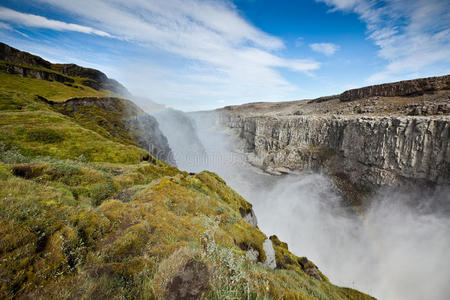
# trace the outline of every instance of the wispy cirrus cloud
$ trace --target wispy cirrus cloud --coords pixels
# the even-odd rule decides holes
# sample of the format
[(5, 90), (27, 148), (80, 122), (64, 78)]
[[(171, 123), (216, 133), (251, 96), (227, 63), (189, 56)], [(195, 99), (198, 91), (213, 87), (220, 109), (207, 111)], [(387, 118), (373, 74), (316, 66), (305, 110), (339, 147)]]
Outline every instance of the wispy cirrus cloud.
[(411, 73), (420, 74), (423, 69), (438, 63), (450, 63), (450, 2), (438, 0), (384, 0), (315, 0), (330, 5), (333, 11), (339, 10), (358, 14), (360, 19), (366, 23), (368, 36), (379, 48), (379, 56), (387, 61), (385, 68), (369, 77), (368, 82), (379, 82), (398, 77), (404, 77)]
[(338, 45), (331, 43), (313, 43), (309, 45), (312, 50), (319, 53), (329, 56), (333, 55), (340, 47)]
[(89, 34), (93, 34), (101, 36), (110, 37), (110, 34), (106, 33), (106, 32), (89, 27), (50, 19), (40, 16), (31, 14), (23, 13), (7, 8), (0, 6), (0, 20), (1, 20), (28, 27), (45, 28), (60, 31), (72, 31), (84, 33)]
[(12, 27), (9, 25), (5, 23), (1, 22), (0, 23), (0, 29), (3, 29), (12, 30)]

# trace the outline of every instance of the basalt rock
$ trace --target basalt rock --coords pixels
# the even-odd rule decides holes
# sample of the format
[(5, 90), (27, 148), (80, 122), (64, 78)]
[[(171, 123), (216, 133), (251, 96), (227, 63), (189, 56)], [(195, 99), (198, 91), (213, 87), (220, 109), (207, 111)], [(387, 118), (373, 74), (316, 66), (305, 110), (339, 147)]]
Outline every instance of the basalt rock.
[(446, 184), (450, 183), (450, 116), (415, 117), (407, 116), (334, 116), (330, 115), (318, 116), (313, 115), (272, 117), (265, 116), (257, 117), (247, 117), (234, 114), (225, 114), (221, 119), (225, 126), (230, 127), (243, 143), (243, 151), (249, 153), (249, 161), (255, 165), (272, 174), (279, 174), (293, 172), (297, 170), (324, 170), (340, 180), (359, 188), (371, 189), (382, 186), (394, 186), (407, 183)]
[(370, 86), (346, 91), (338, 96), (341, 101), (349, 101), (366, 98), (377, 96), (391, 97), (406, 96), (416, 96), (441, 90), (450, 90), (450, 75), (445, 75), (447, 76), (424, 78), (416, 79)]
[(74, 83), (73, 79), (54, 72), (50, 72), (45, 70), (37, 69), (30, 68), (16, 65), (8, 64), (0, 65), (0, 70), (6, 73), (11, 74), (20, 75), (18, 76), (24, 77), (44, 80), (51, 81), (55, 81), (63, 83), (67, 83), (69, 84)]

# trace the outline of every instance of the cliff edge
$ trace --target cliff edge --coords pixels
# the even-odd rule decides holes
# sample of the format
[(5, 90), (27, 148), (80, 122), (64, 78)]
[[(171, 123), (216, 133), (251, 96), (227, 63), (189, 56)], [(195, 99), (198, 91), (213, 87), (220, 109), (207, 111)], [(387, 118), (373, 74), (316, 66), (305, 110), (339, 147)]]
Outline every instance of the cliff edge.
[(309, 100), (273, 103), (251, 103), (240, 106), (226, 107), (220, 110), (222, 124), (231, 129), (240, 142), (242, 150), (248, 153), (249, 162), (272, 174), (280, 174), (306, 170), (325, 171), (334, 178), (337, 185), (349, 198), (358, 201), (365, 194), (379, 187), (418, 184), (429, 186), (450, 183), (450, 92), (448, 88), (449, 75), (441, 77), (436, 77), (368, 87), (348, 91), (339, 95)]

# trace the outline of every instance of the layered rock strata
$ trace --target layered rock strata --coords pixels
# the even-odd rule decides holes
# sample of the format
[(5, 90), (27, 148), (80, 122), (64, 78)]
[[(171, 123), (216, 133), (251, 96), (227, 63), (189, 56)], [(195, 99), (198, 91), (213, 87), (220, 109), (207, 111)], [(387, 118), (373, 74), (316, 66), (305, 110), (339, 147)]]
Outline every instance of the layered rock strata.
[(223, 114), (222, 123), (232, 129), (242, 142), (242, 149), (249, 154), (249, 161), (269, 173), (276, 174), (288, 173), (297, 170), (325, 170), (330, 174), (361, 188), (371, 189), (375, 187), (400, 185), (409, 182), (418, 182), (430, 184), (450, 183), (450, 116), (431, 117), (388, 116), (384, 117), (338, 116), (319, 116), (247, 117), (231, 114)]

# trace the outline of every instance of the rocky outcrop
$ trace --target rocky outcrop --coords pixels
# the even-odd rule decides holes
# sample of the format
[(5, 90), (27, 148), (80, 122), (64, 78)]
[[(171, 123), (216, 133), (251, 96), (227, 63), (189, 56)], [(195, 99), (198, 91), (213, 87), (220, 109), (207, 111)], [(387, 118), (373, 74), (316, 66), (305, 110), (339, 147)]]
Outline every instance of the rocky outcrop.
[(248, 117), (225, 113), (221, 121), (240, 138), (243, 150), (248, 153), (250, 162), (273, 174), (289, 173), (298, 170), (324, 170), (341, 180), (360, 188), (365, 187), (369, 189), (381, 186), (393, 186), (411, 182), (417, 182), (437, 184), (450, 182), (450, 117), (414, 117), (392, 116), (381, 117), (341, 116), (318, 116)]
[(316, 266), (310, 261), (305, 257), (302, 257), (299, 261), (299, 263), (301, 266), (304, 272), (310, 276), (315, 278), (319, 280), (323, 280), (323, 278), (320, 272)]
[(51, 68), (51, 63), (45, 60), (38, 56), (30, 54), (30, 53), (18, 50), (6, 44), (0, 42), (0, 60), (18, 64), (34, 66), (38, 66), (46, 68)]
[(0, 61), (4, 61), (0, 68), (7, 73), (12, 74), (16, 74), (24, 77), (54, 81), (65, 83), (74, 83), (73, 77), (86, 78), (81, 83), (85, 86), (98, 90), (103, 89), (111, 91), (119, 95), (129, 97), (130, 94), (125, 87), (115, 80), (108, 78), (103, 72), (90, 68), (86, 68), (73, 64), (53, 64), (39, 57), (26, 52), (21, 51), (3, 43), (0, 43)]
[(263, 248), (266, 256), (266, 259), (264, 263), (267, 267), (271, 269), (275, 269), (277, 266), (276, 262), (275, 251), (271, 240), (270, 239), (266, 239), (263, 244)]
[(50, 72), (42, 69), (36, 69), (20, 66), (18, 65), (6, 64), (4, 65), (0, 65), (0, 70), (6, 73), (11, 74), (18, 75), (24, 77), (44, 80), (62, 82), (60, 83), (69, 84), (74, 83), (73, 79), (54, 72)]
[(209, 279), (210, 275), (206, 263), (192, 259), (187, 262), (187, 263), (182, 270), (169, 281), (167, 285), (165, 299), (170, 300), (191, 300), (202, 299), (203, 297), (209, 289)]
[(81, 67), (75, 64), (52, 64), (53, 69), (57, 70), (63, 74), (69, 76), (78, 77), (87, 79), (82, 81), (82, 85), (88, 86), (96, 90), (104, 89), (109, 90), (123, 96), (130, 96), (130, 94), (125, 87), (115, 80), (109, 78), (102, 72), (94, 69)]
[(172, 152), (168, 144), (167, 139), (160, 130), (158, 123), (155, 118), (147, 114), (132, 102), (128, 100), (117, 98), (91, 98), (76, 98), (70, 99), (62, 103), (56, 103), (47, 100), (52, 106), (62, 113), (75, 118), (81, 122), (89, 125), (93, 123), (105, 129), (111, 136), (124, 141), (132, 141), (142, 148), (146, 150), (156, 158), (171, 164), (175, 164)]
[(258, 225), (256, 214), (254, 212), (252, 208), (249, 213), (243, 217), (245, 221), (254, 227), (257, 227)]
[(366, 98), (377, 96), (389, 97), (408, 96), (415, 96), (422, 95), (425, 93), (433, 92), (441, 90), (450, 90), (450, 75), (445, 76), (424, 78), (377, 85), (370, 86), (346, 91), (338, 96), (341, 101), (349, 101)]

